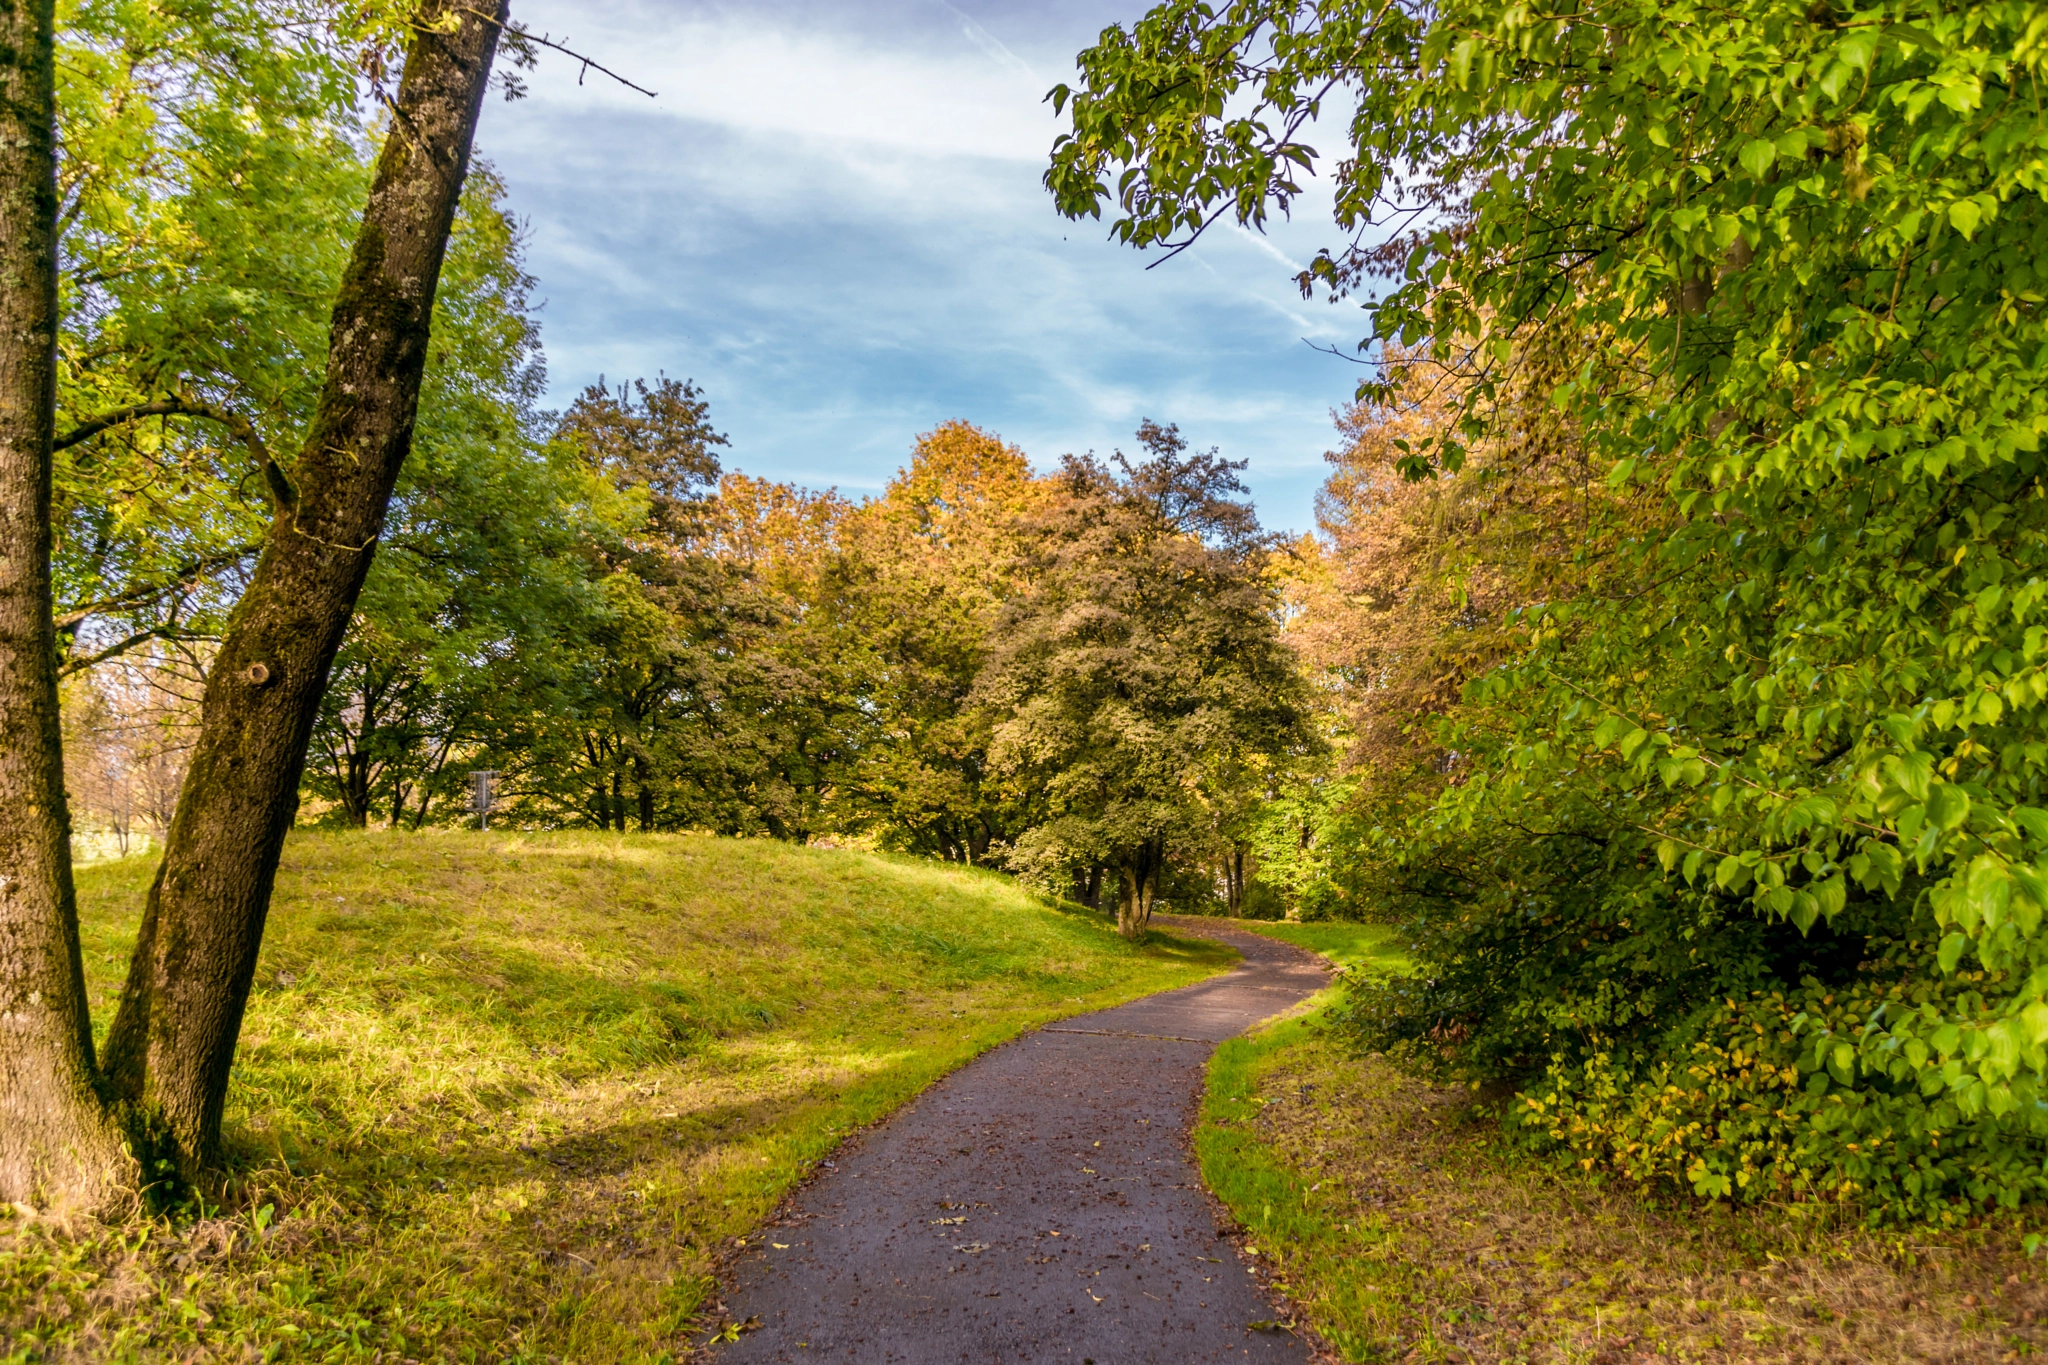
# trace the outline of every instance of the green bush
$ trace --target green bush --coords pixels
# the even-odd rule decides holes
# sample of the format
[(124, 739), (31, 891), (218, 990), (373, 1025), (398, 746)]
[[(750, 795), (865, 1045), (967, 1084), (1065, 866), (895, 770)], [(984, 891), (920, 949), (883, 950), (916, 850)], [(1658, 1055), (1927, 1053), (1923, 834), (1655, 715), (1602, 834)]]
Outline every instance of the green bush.
[(1397, 915), (1413, 975), (1351, 977), (1333, 1019), (1362, 1048), (1387, 1054), (1417, 1074), (1494, 1089), (1509, 1131), (1529, 1148), (1654, 1191), (1738, 1202), (1844, 1202), (1880, 1222), (1950, 1222), (2048, 1195), (2048, 1105), (2030, 1078), (2017, 1077), (2005, 1106), (1961, 1084), (1970, 1044), (2026, 984), (2007, 971), (1941, 971), (1933, 917), (1908, 898), (1861, 897), (1806, 932), (1757, 912), (1749, 899), (1667, 878), (1642, 844), (1589, 829), (1563, 840), (1445, 839), (1398, 844), (1398, 856), (1354, 848), (1376, 902)]

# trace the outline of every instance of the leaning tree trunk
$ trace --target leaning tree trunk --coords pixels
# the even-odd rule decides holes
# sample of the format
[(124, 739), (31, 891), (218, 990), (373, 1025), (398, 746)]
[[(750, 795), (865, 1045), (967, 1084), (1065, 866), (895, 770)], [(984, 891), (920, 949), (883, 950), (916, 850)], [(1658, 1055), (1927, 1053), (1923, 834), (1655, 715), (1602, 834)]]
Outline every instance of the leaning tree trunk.
[(306, 750), (330, 667), (363, 583), (396, 479), (410, 447), (436, 289), (507, 0), (472, 7), (457, 0), (430, 0), (414, 19), (414, 33), (365, 215), (334, 307), (324, 388), (295, 470), (296, 496), (283, 501), (268, 531), (254, 576), (232, 615), (205, 689), (201, 729), (108, 1043), (107, 1078), (189, 1171), (215, 1159), (228, 1076), (255, 966), (282, 844), (294, 817)]
[(103, 1203), (129, 1165), (97, 1091), (72, 881), (58, 714), (56, 642), (52, 616), (50, 511), (57, 323), (53, 6), (50, 0), (0, 0), (0, 1200), (88, 1211)]

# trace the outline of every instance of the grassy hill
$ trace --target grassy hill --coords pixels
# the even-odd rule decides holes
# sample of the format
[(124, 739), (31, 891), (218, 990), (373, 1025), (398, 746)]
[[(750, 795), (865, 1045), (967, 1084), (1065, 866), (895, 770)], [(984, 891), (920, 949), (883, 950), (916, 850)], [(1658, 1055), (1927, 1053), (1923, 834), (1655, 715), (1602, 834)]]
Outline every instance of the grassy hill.
[[(1099, 919), (1051, 907), (995, 875), (858, 853), (684, 835), (298, 834), (288, 845), (228, 1106), (236, 1175), (220, 1206), (172, 1223), (139, 1221), (84, 1241), (0, 1212), (0, 1360), (633, 1360), (676, 1354), (703, 1311), (716, 1251), (757, 1223), (787, 1188), (849, 1130), (872, 1121), (979, 1051), (1043, 1021), (1198, 979), (1231, 960), (1215, 945), (1164, 938), (1133, 949)], [(110, 1017), (153, 864), (135, 858), (81, 870), (81, 915), (96, 1018)]]

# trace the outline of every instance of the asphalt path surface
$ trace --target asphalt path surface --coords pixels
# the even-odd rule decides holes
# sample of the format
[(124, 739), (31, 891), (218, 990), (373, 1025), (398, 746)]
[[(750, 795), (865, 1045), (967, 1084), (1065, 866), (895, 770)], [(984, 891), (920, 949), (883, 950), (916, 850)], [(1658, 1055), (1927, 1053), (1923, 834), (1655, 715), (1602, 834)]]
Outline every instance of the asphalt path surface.
[(1275, 1312), (1219, 1222), (1220, 1209), (1203, 1187), (1187, 1140), (1214, 1045), (1295, 1004), (1326, 984), (1326, 964), (1318, 956), (1271, 939), (1194, 920), (1174, 919), (1172, 928), (1227, 941), (1245, 956), (1239, 968), (1206, 982), (1049, 1026), (982, 1055), (840, 1152), (741, 1253), (728, 1278), (727, 1317), (759, 1324), (717, 1353), (720, 1365), (821, 1360), (923, 1365), (1023, 1360), (1129, 1365), (1135, 1362), (1306, 1362), (1309, 1349), (1289, 1332), (1270, 1327)]

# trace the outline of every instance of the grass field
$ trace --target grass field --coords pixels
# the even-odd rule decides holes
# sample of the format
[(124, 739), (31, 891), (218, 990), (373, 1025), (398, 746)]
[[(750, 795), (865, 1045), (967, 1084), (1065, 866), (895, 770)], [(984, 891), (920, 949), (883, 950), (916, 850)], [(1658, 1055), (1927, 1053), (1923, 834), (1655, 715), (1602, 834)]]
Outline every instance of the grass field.
[[(677, 1356), (714, 1321), (715, 1262), (835, 1143), (985, 1048), (1049, 1019), (1186, 983), (1229, 965), (1227, 949), (1163, 936), (1133, 949), (1100, 919), (1051, 908), (996, 875), (849, 852), (690, 836), (297, 834), (288, 845), (228, 1106), (233, 1181), (199, 1217), (121, 1225), (85, 1241), (0, 1211), (0, 1361), (633, 1361)], [(152, 863), (136, 859), (81, 869), (81, 917), (96, 1020), (110, 1018)]]
[(2003, 1221), (1957, 1235), (1867, 1231), (1813, 1210), (1707, 1208), (1608, 1188), (1502, 1147), (1497, 1126), (1473, 1110), (1469, 1092), (1434, 1088), (1403, 1076), (1382, 1060), (1353, 1054), (1311, 1014), (1224, 1044), (1215, 1055), (1195, 1144), (1207, 1182), (1232, 1210), (1296, 1321), (1312, 1328), (1347, 1362), (1655, 1362), (1883, 1362), (1887, 1365), (2013, 1361), (2048, 1352), (2048, 1278), (2019, 1249), (2021, 1228)]

